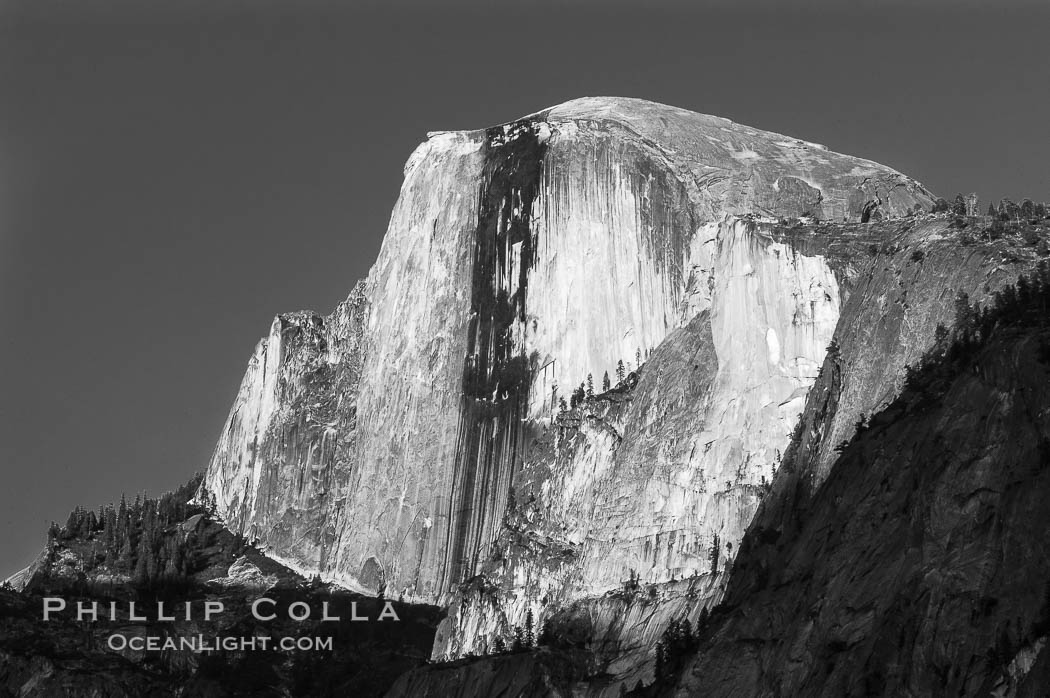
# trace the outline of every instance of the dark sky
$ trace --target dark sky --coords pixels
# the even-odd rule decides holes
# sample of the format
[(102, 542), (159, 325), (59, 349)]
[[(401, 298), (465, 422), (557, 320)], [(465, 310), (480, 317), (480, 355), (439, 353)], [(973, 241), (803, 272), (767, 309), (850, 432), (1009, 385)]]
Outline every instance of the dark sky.
[(0, 0), (0, 317), (2, 321), (0, 411), (0, 575), (14, 572), (42, 547), (46, 525), (79, 503), (96, 507), (126, 492), (170, 490), (205, 466), (253, 347), (275, 313), (309, 307), (326, 313), (365, 275), (379, 248), (407, 156), (428, 130), (479, 128), (583, 95), (636, 95), (818, 142), (907, 171), (943, 196), (974, 190), (988, 197), (1050, 199), (1050, 8), (1046, 2), (949, 2), (789, 3), (716, 3), (674, 2), (443, 3), (439, 12), (420, 2), (253, 2), (153, 0)]

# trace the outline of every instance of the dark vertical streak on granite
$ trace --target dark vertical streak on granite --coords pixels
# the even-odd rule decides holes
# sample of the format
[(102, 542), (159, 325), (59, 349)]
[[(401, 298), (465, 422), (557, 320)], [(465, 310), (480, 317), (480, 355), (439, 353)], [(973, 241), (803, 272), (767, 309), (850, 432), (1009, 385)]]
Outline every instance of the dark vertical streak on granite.
[[(533, 367), (525, 352), (527, 274), (534, 261), (534, 241), (531, 229), (532, 208), (540, 183), (546, 146), (537, 135), (536, 123), (528, 120), (486, 130), (485, 163), (479, 198), (478, 223), (475, 234), (471, 300), (453, 488), (450, 499), (449, 526), (443, 586), (455, 585), (473, 574), (482, 548), (507, 499), (515, 464), (522, 456), (522, 419), (525, 413)], [(513, 255), (517, 246), (518, 262), (515, 270)]]

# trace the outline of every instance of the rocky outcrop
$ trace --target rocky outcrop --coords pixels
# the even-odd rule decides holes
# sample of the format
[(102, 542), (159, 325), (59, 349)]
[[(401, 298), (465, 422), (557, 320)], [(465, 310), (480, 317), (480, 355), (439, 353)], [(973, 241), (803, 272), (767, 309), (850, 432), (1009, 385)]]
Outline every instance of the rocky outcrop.
[[(285, 563), (357, 589), (441, 602), (485, 567), (513, 491), (541, 494), (545, 472), (548, 491), (572, 482), (577, 498), (547, 497), (546, 529), (560, 528), (557, 543), (578, 546), (576, 562), (538, 584), (563, 586), (562, 598), (607, 592), (634, 571), (652, 582), (690, 573), (702, 565), (716, 530), (729, 542), (745, 527), (762, 474), (770, 473), (819, 366), (842, 302), (834, 273), (819, 255), (804, 255), (727, 217), (735, 214), (810, 215), (848, 220), (904, 214), (931, 201), (923, 187), (888, 168), (791, 138), (640, 100), (597, 98), (574, 101), (487, 131), (434, 134), (411, 156), (379, 260), (349, 299), (329, 318), (307, 313), (280, 316), (257, 349), (207, 472), (205, 485), (232, 529), (247, 533)], [(581, 428), (605, 430), (606, 446), (569, 452), (559, 441), (557, 463), (536, 452), (558, 419), (560, 401), (582, 382), (615, 375), (620, 360), (632, 372), (649, 359), (636, 390), (658, 401), (648, 408), (639, 401)], [(674, 361), (693, 352), (696, 381), (677, 389)], [(753, 430), (764, 436), (743, 445), (741, 434)], [(680, 428), (674, 444), (663, 437)]]
[(343, 494), (350, 476), (349, 463), (355, 440), (356, 403), (361, 366), (360, 360), (365, 298), (360, 283), (346, 300), (327, 319), (310, 312), (286, 314), (275, 318), (267, 337), (258, 343), (212, 459), (223, 467), (209, 470), (204, 492), (221, 504), (222, 515), (232, 530), (254, 536), (261, 525), (266, 527), (265, 543), (288, 559), (293, 568), (326, 565), (337, 534)]
[(258, 566), (254, 565), (246, 557), (240, 557), (231, 564), (224, 576), (208, 580), (208, 584), (212, 584), (222, 589), (229, 590), (239, 590), (247, 592), (264, 592), (277, 584), (278, 578), (273, 575), (264, 575)]

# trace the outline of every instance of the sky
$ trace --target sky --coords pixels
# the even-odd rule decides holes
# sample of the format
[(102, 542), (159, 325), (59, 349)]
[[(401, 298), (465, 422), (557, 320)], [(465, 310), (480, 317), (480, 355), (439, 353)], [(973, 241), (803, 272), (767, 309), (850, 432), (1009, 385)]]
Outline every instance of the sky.
[(876, 160), (911, 175), (943, 197), (976, 190), (983, 199), (1050, 199), (1050, 4), (1043, 2), (822, 2), (553, 1), (504, 3), (477, 0), (364, 2), (187, 0), (0, 0), (0, 495), (0, 577), (15, 572), (40, 552), (50, 520), (62, 522), (76, 504), (94, 507), (142, 490), (156, 495), (182, 484), (206, 465), (253, 348), (277, 312), (332, 309), (374, 262), (400, 185), (404, 161), (429, 130), (484, 128), (579, 96), (610, 95), (647, 98), (824, 144), (834, 150)]

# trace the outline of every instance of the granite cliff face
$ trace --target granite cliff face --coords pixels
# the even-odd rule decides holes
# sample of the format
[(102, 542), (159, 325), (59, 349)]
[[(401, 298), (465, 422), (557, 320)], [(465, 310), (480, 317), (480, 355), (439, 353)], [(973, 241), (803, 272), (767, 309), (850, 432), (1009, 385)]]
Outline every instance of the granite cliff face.
[[(396, 683), (390, 696), (491, 695), (525, 674), (530, 678), (517, 695), (752, 696), (1043, 695), (1050, 676), (1047, 646), (1050, 618), (1045, 542), (1050, 521), (1045, 508), (1050, 462), (1050, 265), (1033, 266), (1032, 254), (1014, 241), (960, 245), (921, 226), (899, 232), (885, 254), (876, 252), (844, 312), (857, 300), (879, 308), (869, 290), (886, 291), (883, 328), (895, 333), (900, 349), (889, 365), (916, 350), (907, 319), (910, 294), (926, 307), (917, 314), (941, 314), (935, 295), (920, 292), (930, 281), (975, 282), (983, 310), (958, 302), (907, 370), (891, 373), (885, 387), (893, 393), (855, 421), (849, 436), (836, 444), (829, 469), (823, 468), (820, 443), (831, 436), (845, 404), (839, 399), (868, 377), (857, 358), (861, 345), (849, 338), (873, 338), (871, 326), (840, 325), (781, 467), (721, 580), (723, 599), (708, 615), (703, 577), (585, 599), (556, 611), (539, 650), (417, 668)], [(659, 646), (659, 658), (645, 666), (643, 654)], [(894, 284), (879, 279), (878, 269), (889, 272)]]
[[(647, 687), (630, 695), (941, 695), (945, 693), (1029, 695), (1048, 679), (1044, 649), (1050, 606), (1045, 598), (1042, 544), (1046, 516), (1038, 510), (1048, 459), (1046, 366), (1050, 351), (1045, 328), (1046, 300), (1028, 315), (1043, 318), (1042, 329), (981, 330), (989, 338), (974, 361), (957, 361), (939, 372), (913, 372), (931, 352), (944, 354), (945, 334), (960, 318), (959, 293), (988, 306), (1015, 282), (1033, 270), (1036, 254), (1020, 236), (974, 243), (942, 218), (924, 217), (876, 225), (755, 227), (801, 251), (821, 254), (839, 274), (844, 299), (834, 337), (773, 480), (758, 490), (759, 507), (734, 550), (723, 550), (717, 573), (577, 597), (569, 603), (531, 588), (508, 570), (535, 569), (542, 538), (514, 515), (484, 575), (465, 587), (438, 636), (436, 649), (466, 647), (472, 655), (492, 652), (487, 633), (522, 605), (540, 610), (547, 637), (540, 652), (420, 669), (400, 679), (391, 695), (440, 696), (446, 684), (463, 696), (497, 693), (515, 670), (532, 672), (545, 689), (521, 695), (616, 696), (639, 685)], [(701, 645), (659, 674), (656, 643), (675, 621), (703, 628)], [(560, 651), (584, 654), (568, 673), (555, 655)], [(1050, 288), (1044, 261), (1043, 288)]]
[[(515, 571), (565, 598), (605, 592), (633, 574), (654, 582), (702, 571), (713, 535), (737, 541), (758, 502), (753, 490), (775, 465), (821, 362), (844, 301), (837, 274), (820, 254), (805, 255), (733, 216), (807, 214), (840, 221), (902, 215), (931, 202), (927, 191), (907, 177), (869, 161), (840, 155), (813, 144), (638, 99), (581, 99), (487, 131), (434, 134), (412, 154), (379, 259), (348, 300), (327, 318), (309, 312), (279, 316), (257, 348), (206, 475), (205, 485), (231, 529), (247, 533), (291, 566), (360, 589), (443, 603), (483, 568), (503, 527), (508, 500), (531, 497), (530, 521), (556, 547), (571, 549), (571, 561), (553, 570), (547, 563)], [(622, 361), (634, 375), (620, 386), (625, 400), (602, 414), (608, 399), (562, 413), (559, 403), (590, 376), (596, 385)], [(581, 421), (574, 441), (561, 424), (575, 415)]]
[[(593, 634), (603, 638), (596, 666), (617, 676), (610, 689), (647, 673), (653, 642), (673, 617), (696, 616), (721, 598), (723, 574), (786, 450), (845, 309), (871, 266), (866, 246), (884, 244), (893, 230), (871, 235), (872, 221), (901, 218), (930, 206), (931, 194), (909, 178), (875, 163), (830, 152), (821, 146), (637, 99), (580, 99), (486, 131), (434, 134), (412, 154), (379, 258), (370, 273), (331, 317), (302, 313), (280, 316), (259, 344), (206, 475), (204, 487), (231, 529), (247, 534), (287, 565), (358, 590), (450, 606), (434, 646), (435, 660), (493, 652), (531, 617), (537, 625), (587, 617)], [(619, 622), (605, 596), (627, 584), (677, 586), (689, 588), (654, 613), (628, 600)], [(892, 395), (892, 379), (873, 374), (855, 380), (857, 406), (843, 400), (843, 420), (875, 395)], [(779, 216), (868, 224), (859, 236), (840, 225), (789, 234), (775, 224)]]
[[(792, 438), (785, 435), (765, 467), (751, 469), (751, 476), (722, 472), (714, 479), (714, 504), (701, 515), (684, 516), (679, 531), (659, 532), (644, 552), (626, 565), (650, 591), (617, 599), (617, 593), (573, 586), (586, 577), (588, 551), (607, 544), (599, 565), (621, 553), (605, 541), (584, 540), (559, 556), (538, 553), (557, 549), (558, 533), (535, 523), (551, 521), (544, 495), (511, 518), (484, 573), (453, 604), (436, 640), (435, 656), (442, 659), (491, 651), (497, 635), (505, 636), (532, 611), (535, 616), (553, 624), (559, 635), (589, 635), (586, 645), (597, 659), (593, 675), (606, 675), (602, 682), (586, 684), (595, 695), (617, 695), (620, 687), (652, 682), (654, 642), (673, 619), (687, 618), (695, 625), (702, 611), (713, 607), (720, 599), (726, 579), (722, 573), (731, 563), (760, 503), (769, 499), (770, 480), (781, 477), (781, 464)], [(1033, 253), (1014, 248), (1015, 241), (965, 246), (944, 219), (915, 218), (878, 224), (823, 225), (786, 227), (760, 223), (749, 225), (752, 237), (826, 260), (842, 297), (836, 317), (812, 374), (817, 378), (792, 392), (799, 402), (786, 417), (795, 433), (793, 450), (807, 454), (806, 475), (796, 481), (809, 492), (818, 488), (839, 455), (835, 448), (853, 435), (858, 421), (885, 407), (901, 390), (908, 365), (914, 365), (935, 341), (937, 325), (952, 326), (957, 294), (984, 301), (1031, 266)], [(705, 323), (703, 313), (660, 347), (643, 367), (640, 381), (627, 398), (636, 409), (655, 409), (681, 391), (694, 406), (709, 398), (694, 367), (703, 364), (703, 354), (682, 340)], [(625, 467), (582, 489), (597, 493), (600, 513), (587, 522), (588, 531), (602, 531), (600, 520), (615, 522), (605, 532), (610, 538), (634, 522), (660, 521), (653, 506), (646, 507), (644, 477)], [(568, 425), (573, 452), (600, 453), (603, 432), (587, 425), (607, 421), (604, 395), (583, 410), (580, 428)], [(652, 440), (665, 448), (683, 435), (703, 433), (696, 425), (669, 423), (667, 431)], [(739, 442), (753, 454), (762, 446), (761, 411), (755, 411), (748, 436)], [(677, 386), (652, 393), (644, 389), (646, 381), (663, 376)], [(618, 488), (624, 519), (616, 520), (617, 504), (601, 498), (606, 488)], [(690, 529), (700, 531), (698, 547), (675, 546)], [(672, 579), (685, 577), (693, 583), (685, 594)], [(718, 562), (711, 563), (713, 535), (719, 535)], [(731, 395), (746, 406), (749, 391), (739, 388)], [(657, 480), (668, 494), (676, 491), (666, 475)], [(611, 457), (614, 462), (628, 446), (626, 435)], [(703, 503), (705, 492), (679, 494)], [(621, 549), (630, 551), (630, 538), (617, 540)], [(563, 482), (556, 480), (555, 492), (571, 491)], [(783, 407), (787, 386), (773, 404)], [(739, 517), (727, 523), (717, 512)], [(614, 394), (609, 399), (619, 405), (624, 397)], [(776, 385), (768, 377), (761, 385)]]

